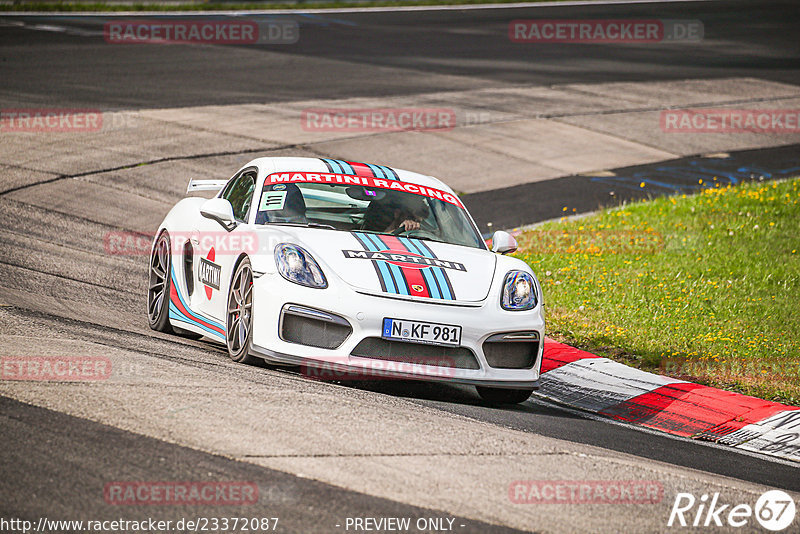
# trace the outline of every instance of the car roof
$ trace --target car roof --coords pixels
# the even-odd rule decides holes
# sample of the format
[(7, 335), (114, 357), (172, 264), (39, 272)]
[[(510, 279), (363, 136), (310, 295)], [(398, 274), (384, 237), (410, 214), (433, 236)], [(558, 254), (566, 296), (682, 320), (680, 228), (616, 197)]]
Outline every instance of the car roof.
[(351, 172), (342, 172), (341, 169), (354, 168), (353, 164), (360, 166), (366, 166), (370, 168), (377, 168), (373, 177), (380, 178), (384, 177), (379, 174), (392, 172), (397, 176), (390, 178), (402, 181), (439, 189), (456, 194), (453, 190), (443, 182), (435, 177), (383, 165), (325, 158), (293, 157), (261, 157), (251, 161), (241, 169), (256, 166), (260, 169), (259, 179), (274, 172), (311, 172), (349, 174)]

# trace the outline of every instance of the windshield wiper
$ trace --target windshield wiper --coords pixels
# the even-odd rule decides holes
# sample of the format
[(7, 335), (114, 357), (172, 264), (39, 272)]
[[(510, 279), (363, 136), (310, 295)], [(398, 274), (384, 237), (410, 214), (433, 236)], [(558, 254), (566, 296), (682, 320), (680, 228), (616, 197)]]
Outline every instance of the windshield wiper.
[(288, 222), (269, 222), (265, 224), (270, 225), (282, 225), (302, 227), (315, 228), (319, 228), (337, 230), (337, 228), (331, 225), (309, 222), (304, 223), (298, 222)]
[(441, 240), (428, 237), (420, 236), (414, 236), (413, 239), (422, 240), (440, 243), (451, 244), (453, 244), (446, 241)]

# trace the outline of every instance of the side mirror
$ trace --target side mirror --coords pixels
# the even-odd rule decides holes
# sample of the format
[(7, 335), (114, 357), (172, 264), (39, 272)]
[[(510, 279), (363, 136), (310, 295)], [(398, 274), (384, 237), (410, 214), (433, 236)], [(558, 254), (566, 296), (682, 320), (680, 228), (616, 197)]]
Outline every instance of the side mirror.
[(211, 198), (202, 204), (200, 210), (201, 216), (214, 220), (218, 222), (229, 231), (235, 228), (236, 224), (231, 203), (227, 200), (222, 198)]
[(505, 254), (513, 252), (519, 247), (516, 240), (510, 233), (503, 231), (497, 231), (493, 234), (492, 241), (492, 246), (491, 250), (496, 253)]

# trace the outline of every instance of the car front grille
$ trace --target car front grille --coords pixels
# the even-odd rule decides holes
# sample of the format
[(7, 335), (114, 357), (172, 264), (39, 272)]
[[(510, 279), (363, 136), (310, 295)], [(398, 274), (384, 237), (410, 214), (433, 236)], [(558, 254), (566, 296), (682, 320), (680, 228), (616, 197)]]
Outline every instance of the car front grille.
[(528, 369), (534, 366), (538, 356), (540, 344), (540, 335), (536, 332), (512, 332), (514, 333), (497, 334), (489, 337), (483, 344), (483, 352), (489, 366), (493, 368), (504, 369)]
[(342, 345), (352, 332), (352, 326), (343, 318), (323, 311), (297, 306), (289, 305), (284, 308), (281, 320), (280, 337), (285, 341), (325, 349), (335, 349)]
[(426, 344), (392, 341), (377, 337), (366, 337), (351, 352), (352, 356), (382, 360), (394, 361), (414, 364), (465, 369), (480, 369), (477, 359), (471, 350), (463, 347), (450, 347)]

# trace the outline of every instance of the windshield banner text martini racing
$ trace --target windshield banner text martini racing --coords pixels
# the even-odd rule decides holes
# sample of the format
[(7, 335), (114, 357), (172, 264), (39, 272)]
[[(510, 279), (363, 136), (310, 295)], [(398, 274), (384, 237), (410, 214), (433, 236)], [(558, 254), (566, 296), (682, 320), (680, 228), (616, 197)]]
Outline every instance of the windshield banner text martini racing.
[(396, 190), (429, 197), (444, 201), (462, 208), (463, 206), (459, 199), (453, 194), (437, 189), (412, 183), (360, 176), (330, 173), (289, 172), (287, 173), (275, 173), (268, 176), (265, 180), (265, 184), (284, 183), (324, 183), (350, 185), (359, 185), (367, 187)]

